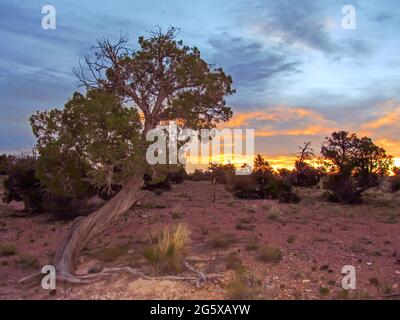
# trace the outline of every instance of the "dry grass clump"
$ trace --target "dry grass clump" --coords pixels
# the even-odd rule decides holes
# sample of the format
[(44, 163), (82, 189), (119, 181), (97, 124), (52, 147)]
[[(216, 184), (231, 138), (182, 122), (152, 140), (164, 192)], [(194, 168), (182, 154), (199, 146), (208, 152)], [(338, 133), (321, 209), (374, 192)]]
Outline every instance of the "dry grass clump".
[(262, 283), (256, 276), (253, 272), (249, 271), (244, 267), (236, 269), (234, 277), (226, 284), (225, 288), (227, 293), (228, 299), (239, 300), (251, 300), (260, 298), (262, 290)]
[(279, 248), (271, 246), (264, 246), (260, 251), (259, 259), (264, 262), (273, 263), (278, 263), (281, 261), (283, 257), (283, 253), (282, 252)]
[(216, 249), (220, 249), (227, 248), (234, 244), (237, 241), (234, 235), (229, 233), (221, 233), (223, 234), (218, 234), (211, 239), (211, 246)]
[(0, 256), (10, 256), (15, 254), (16, 252), (16, 246), (13, 244), (0, 244)]
[(175, 226), (169, 226), (159, 231), (150, 234), (149, 239), (149, 243), (144, 250), (144, 256), (153, 266), (156, 272), (181, 272), (183, 258), (187, 253), (190, 242), (190, 232), (188, 228), (185, 224), (181, 223)]

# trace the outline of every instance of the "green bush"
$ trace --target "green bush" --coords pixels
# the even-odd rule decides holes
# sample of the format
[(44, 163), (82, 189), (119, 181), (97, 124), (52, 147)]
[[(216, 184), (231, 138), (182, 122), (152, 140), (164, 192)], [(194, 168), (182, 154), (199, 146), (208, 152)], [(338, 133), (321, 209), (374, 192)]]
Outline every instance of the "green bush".
[(269, 175), (262, 179), (259, 179), (255, 173), (248, 175), (231, 175), (227, 177), (227, 189), (233, 193), (235, 197), (243, 199), (276, 199), (281, 202), (292, 203), (298, 203), (300, 199), (299, 195), (294, 194), (292, 186), (279, 176), (273, 175)]
[(3, 201), (7, 203), (14, 201), (24, 201), (25, 210), (32, 213), (41, 211), (44, 191), (39, 181), (36, 176), (36, 165), (37, 159), (33, 156), (22, 156), (20, 157), (15, 157), (7, 170), (7, 177), (4, 181), (4, 186), (5, 192)]
[(202, 170), (203, 169), (195, 169), (193, 173), (189, 174), (188, 179), (194, 181), (209, 181), (211, 180), (211, 176), (210, 172)]
[(396, 177), (392, 177), (391, 187), (391, 191), (394, 192), (396, 192), (400, 190), (400, 176), (394, 176)]
[(347, 204), (358, 204), (362, 202), (360, 193), (357, 189), (352, 177), (344, 175), (339, 174), (329, 175), (323, 187), (329, 191), (329, 193), (325, 194), (327, 200), (334, 202), (337, 202)]

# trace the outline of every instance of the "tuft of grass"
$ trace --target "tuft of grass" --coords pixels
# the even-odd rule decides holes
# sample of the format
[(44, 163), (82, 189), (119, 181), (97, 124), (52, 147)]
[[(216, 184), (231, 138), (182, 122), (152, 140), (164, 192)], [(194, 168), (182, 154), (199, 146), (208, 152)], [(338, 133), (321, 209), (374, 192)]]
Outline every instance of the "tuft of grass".
[(211, 246), (214, 248), (222, 249), (223, 248), (227, 248), (233, 244), (233, 241), (234, 243), (236, 239), (235, 239), (234, 235), (227, 233), (229, 234), (219, 234), (215, 236), (215, 237), (211, 239)]
[(291, 244), (296, 240), (296, 236), (292, 235), (290, 235), (289, 237), (288, 235), (287, 241), (290, 245)]
[(272, 212), (268, 214), (267, 217), (268, 220), (273, 220), (273, 221), (277, 220), (279, 216), (278, 216), (277, 212)]
[(230, 270), (237, 270), (243, 267), (241, 259), (239, 258), (237, 254), (233, 253), (231, 253), (226, 257), (225, 264), (227, 269)]
[(39, 267), (39, 263), (37, 257), (29, 255), (22, 255), (16, 260), (16, 264), (20, 266), (24, 269), (37, 268)]
[(177, 226), (169, 226), (157, 232), (153, 232), (149, 237), (149, 243), (145, 248), (143, 254), (146, 259), (152, 264), (156, 272), (180, 272), (182, 268), (182, 264), (183, 258), (187, 253), (190, 241), (190, 233), (186, 225), (182, 224), (178, 224)]
[(95, 253), (95, 257), (103, 262), (108, 263), (112, 262), (116, 260), (121, 256), (125, 255), (128, 251), (128, 247), (126, 246), (118, 245), (116, 246), (107, 247), (102, 249), (101, 249)]
[(253, 225), (246, 224), (242, 223), (238, 223), (235, 227), (235, 229), (240, 230), (244, 230), (251, 231), (255, 230), (255, 226)]
[(16, 246), (13, 244), (1, 244), (0, 247), (0, 256), (10, 256), (16, 254)]
[(377, 288), (380, 284), (379, 280), (377, 279), (379, 278), (374, 277), (372, 278), (370, 278), (369, 281), (370, 284), (376, 286)]
[(283, 256), (283, 255), (282, 251), (278, 248), (273, 246), (266, 246), (262, 248), (261, 247), (259, 258), (261, 261), (269, 263), (278, 263), (282, 260)]
[(247, 251), (251, 251), (258, 250), (259, 247), (257, 239), (253, 239), (251, 240), (247, 243), (245, 248)]
[(261, 288), (262, 283), (256, 276), (253, 272), (247, 270), (247, 269), (243, 267), (238, 269), (237, 269), (234, 276), (225, 286), (226, 291), (229, 299), (238, 300), (248, 300), (257, 299), (260, 295), (262, 291)]
[(173, 220), (174, 219), (180, 219), (184, 216), (184, 212), (181, 207), (181, 204), (178, 204), (177, 206), (172, 209), (170, 213)]
[(330, 292), (329, 288), (323, 287), (321, 286), (319, 290), (320, 294), (326, 296), (327, 294), (328, 296)]
[(279, 208), (276, 204), (272, 203), (268, 204), (270, 205), (265, 206), (266, 209), (268, 213), (267, 217), (271, 220), (277, 219), (281, 213), (280, 209)]

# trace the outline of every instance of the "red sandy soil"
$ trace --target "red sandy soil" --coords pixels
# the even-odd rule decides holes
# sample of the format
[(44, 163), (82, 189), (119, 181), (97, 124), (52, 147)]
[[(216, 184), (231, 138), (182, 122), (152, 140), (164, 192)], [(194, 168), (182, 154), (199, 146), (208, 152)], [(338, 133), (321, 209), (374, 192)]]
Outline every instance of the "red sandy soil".
[[(186, 181), (160, 196), (150, 193), (146, 201), (117, 221), (84, 250), (80, 259), (80, 272), (97, 271), (106, 266), (129, 266), (145, 270), (152, 276), (152, 269), (141, 253), (150, 232), (171, 224), (186, 223), (191, 231), (191, 250), (187, 259), (194, 267), (209, 273), (220, 273), (224, 275), (222, 279), (208, 282), (203, 288), (197, 288), (191, 281), (145, 280), (128, 274), (118, 273), (107, 279), (91, 284), (75, 286), (58, 284), (56, 292), (51, 294), (38, 285), (27, 287), (16, 283), (19, 279), (40, 270), (40, 266), (51, 263), (53, 255), (69, 228), (72, 222), (55, 221), (50, 214), (22, 217), (5, 217), (6, 213), (22, 209), (20, 204), (0, 205), (0, 243), (13, 243), (18, 250), (14, 255), (0, 257), (0, 299), (227, 299), (231, 298), (228, 286), (235, 273), (230, 265), (229, 254), (234, 254), (241, 263), (259, 279), (260, 294), (255, 298), (268, 299), (389, 299), (388, 295), (400, 291), (400, 195), (375, 191), (366, 194), (364, 204), (355, 207), (323, 202), (320, 189), (297, 189), (303, 200), (298, 204), (283, 204), (270, 200), (236, 200), (221, 184), (216, 187), (217, 202), (212, 204), (213, 186), (208, 182), (196, 182)], [(356, 269), (357, 289), (346, 292), (341, 288), (341, 270), (344, 265), (353, 265)], [(266, 245), (277, 247), (283, 252), (283, 259), (278, 263), (262, 262), (259, 258), (261, 248)], [(101, 257), (102, 249), (119, 245), (129, 249), (123, 254), (108, 261)], [(232, 237), (225, 248), (217, 248), (213, 245), (215, 237)], [(390, 299), (398, 299), (394, 294)]]

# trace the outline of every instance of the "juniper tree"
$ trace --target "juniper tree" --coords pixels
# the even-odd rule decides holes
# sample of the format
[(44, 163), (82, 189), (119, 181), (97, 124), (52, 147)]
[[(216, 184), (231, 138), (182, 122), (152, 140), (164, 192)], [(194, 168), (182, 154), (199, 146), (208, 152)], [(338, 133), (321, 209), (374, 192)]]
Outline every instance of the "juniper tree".
[[(60, 277), (68, 280), (79, 281), (74, 274), (80, 250), (112, 221), (134, 205), (138, 198), (138, 191), (143, 181), (143, 171), (141, 167), (144, 157), (143, 142), (148, 131), (167, 121), (174, 120), (182, 127), (199, 128), (211, 128), (221, 121), (227, 121), (232, 115), (231, 109), (226, 105), (225, 97), (234, 93), (231, 77), (222, 70), (211, 65), (202, 59), (198, 48), (185, 45), (182, 41), (176, 41), (177, 30), (171, 27), (165, 34), (159, 29), (147, 38), (139, 37), (137, 50), (128, 48), (128, 38), (122, 35), (115, 44), (106, 39), (97, 41), (93, 58), (87, 57), (75, 71), (81, 85), (90, 90), (86, 96), (76, 94), (66, 106), (67, 111), (52, 111), (35, 115), (31, 119), (34, 131), (38, 139), (38, 150), (43, 156), (44, 169), (41, 173), (49, 186), (59, 186), (64, 177), (59, 177), (56, 168), (61, 168), (62, 173), (68, 172), (69, 164), (73, 167), (71, 171), (80, 179), (84, 171), (101, 186), (108, 186), (118, 179), (121, 189), (110, 201), (75, 225), (56, 254), (55, 261)], [(93, 103), (91, 94), (101, 95), (100, 100), (109, 99), (114, 108), (107, 110), (109, 104)], [(95, 114), (86, 110), (87, 105), (107, 112), (97, 118)], [(72, 177), (62, 188), (71, 188), (75, 181)], [(138, 112), (142, 116), (143, 128), (138, 124)], [(117, 104), (116, 99), (122, 104), (128, 104), (130, 109)], [(63, 156), (71, 161), (63, 161)], [(115, 135), (109, 134), (114, 129)], [(111, 95), (106, 97), (105, 91)]]

